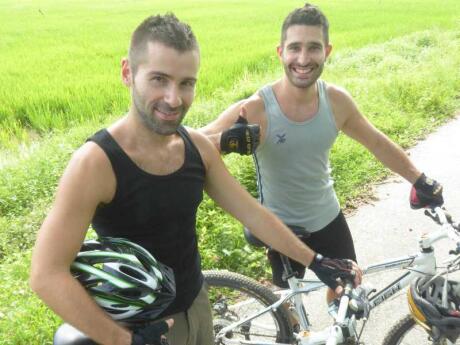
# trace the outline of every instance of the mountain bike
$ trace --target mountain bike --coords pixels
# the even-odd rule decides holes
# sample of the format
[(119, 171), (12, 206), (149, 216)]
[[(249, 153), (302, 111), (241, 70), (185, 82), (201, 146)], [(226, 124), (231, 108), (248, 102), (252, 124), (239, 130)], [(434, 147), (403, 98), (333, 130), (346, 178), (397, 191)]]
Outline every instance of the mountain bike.
[[(414, 254), (389, 260), (368, 266), (362, 270), (365, 275), (397, 269), (404, 270), (403, 274), (388, 285), (378, 291), (370, 287), (363, 286), (352, 288), (351, 282), (346, 282), (343, 295), (331, 304), (328, 311), (334, 321), (332, 325), (320, 331), (313, 331), (302, 296), (325, 287), (323, 283), (317, 280), (297, 279), (286, 257), (282, 257), (284, 273), (290, 288), (275, 292), (254, 280), (237, 273), (221, 270), (204, 271), (212, 306), (215, 337), (215, 344), (268, 345), (312, 345), (363, 344), (360, 340), (368, 318), (372, 310), (407, 287), (413, 279), (421, 276), (432, 277), (443, 275), (460, 270), (460, 226), (440, 207), (425, 210), (425, 214), (434, 220), (440, 227), (436, 230), (420, 237), (418, 252)], [(441, 339), (435, 343), (427, 330), (419, 328), (409, 315), (393, 326), (384, 339), (383, 345), (410, 344), (422, 344), (453, 345), (448, 339)], [(437, 265), (433, 244), (447, 237), (455, 246), (450, 252), (454, 257), (442, 267)]]

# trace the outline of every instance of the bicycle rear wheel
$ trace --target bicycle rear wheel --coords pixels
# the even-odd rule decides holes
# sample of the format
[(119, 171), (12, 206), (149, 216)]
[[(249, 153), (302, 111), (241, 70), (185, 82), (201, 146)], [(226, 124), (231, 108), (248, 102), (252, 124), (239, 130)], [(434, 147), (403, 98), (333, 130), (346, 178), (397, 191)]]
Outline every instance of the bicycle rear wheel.
[[(427, 344), (436, 345), (444, 345), (449, 344), (446, 340), (442, 340), (439, 342), (433, 342), (430, 337), (426, 330), (421, 326), (415, 322), (411, 315), (407, 315), (391, 328), (391, 329), (383, 341), (383, 345), (423, 345)], [(460, 338), (455, 343), (456, 345), (460, 345)]]
[[(215, 335), (224, 327), (252, 315), (276, 302), (279, 298), (271, 292), (271, 290), (254, 280), (237, 273), (226, 271), (213, 270), (203, 272), (207, 286), (213, 314), (213, 323)], [(292, 336), (292, 327), (285, 308), (281, 306), (275, 311), (270, 311), (244, 324), (238, 328), (233, 330), (226, 337), (234, 339), (267, 342), (290, 343)], [(216, 341), (216, 345), (221, 343)]]

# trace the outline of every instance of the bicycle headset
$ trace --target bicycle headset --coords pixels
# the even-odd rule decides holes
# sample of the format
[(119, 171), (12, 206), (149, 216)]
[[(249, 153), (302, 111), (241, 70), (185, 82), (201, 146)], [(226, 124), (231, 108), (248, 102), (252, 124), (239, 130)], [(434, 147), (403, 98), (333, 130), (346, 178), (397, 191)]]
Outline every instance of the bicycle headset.
[(125, 239), (105, 237), (97, 240), (88, 240), (83, 243), (81, 249), (71, 267), (71, 273), (79, 281), (100, 307), (104, 309), (113, 319), (131, 322), (141, 322), (151, 320), (163, 312), (175, 297), (175, 283), (173, 271), (167, 266), (160, 263), (144, 248)]
[(419, 278), (413, 281), (408, 291), (408, 300), (411, 313), (416, 322), (421, 325), (424, 329), (430, 333), (434, 340), (438, 340), (442, 336), (455, 343), (460, 334), (460, 285), (458, 282), (447, 280), (447, 307), (443, 307), (442, 300), (445, 278), (441, 277), (437, 277), (433, 279), (428, 278)]

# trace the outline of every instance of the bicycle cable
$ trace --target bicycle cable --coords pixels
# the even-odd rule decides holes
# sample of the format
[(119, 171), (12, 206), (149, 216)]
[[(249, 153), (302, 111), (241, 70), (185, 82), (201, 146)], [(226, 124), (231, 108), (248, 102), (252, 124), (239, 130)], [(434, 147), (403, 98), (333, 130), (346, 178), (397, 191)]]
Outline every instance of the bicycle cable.
[(355, 335), (357, 338), (357, 345), (361, 345), (362, 344), (364, 345), (364, 343), (362, 343), (361, 344), (360, 339), (363, 333), (365, 326), (367, 322), (367, 319), (363, 320), (363, 322), (359, 335), (356, 333), (356, 330), (353, 331), (355, 331)]

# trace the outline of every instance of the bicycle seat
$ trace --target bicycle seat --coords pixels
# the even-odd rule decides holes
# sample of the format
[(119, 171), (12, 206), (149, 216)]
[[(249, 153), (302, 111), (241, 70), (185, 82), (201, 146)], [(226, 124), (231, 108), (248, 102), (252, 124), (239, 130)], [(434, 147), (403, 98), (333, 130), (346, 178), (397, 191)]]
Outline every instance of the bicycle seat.
[[(243, 229), (245, 238), (248, 243), (256, 247), (268, 247), (268, 246), (251, 233), (249, 229), (245, 227)], [(287, 225), (287, 227), (291, 229), (297, 237), (298, 237), (302, 240), (304, 240), (310, 237), (310, 233), (303, 227), (292, 225)]]
[(53, 345), (97, 345), (97, 343), (93, 341), (84, 334), (69, 324), (63, 323), (58, 329), (54, 335), (53, 341)]

